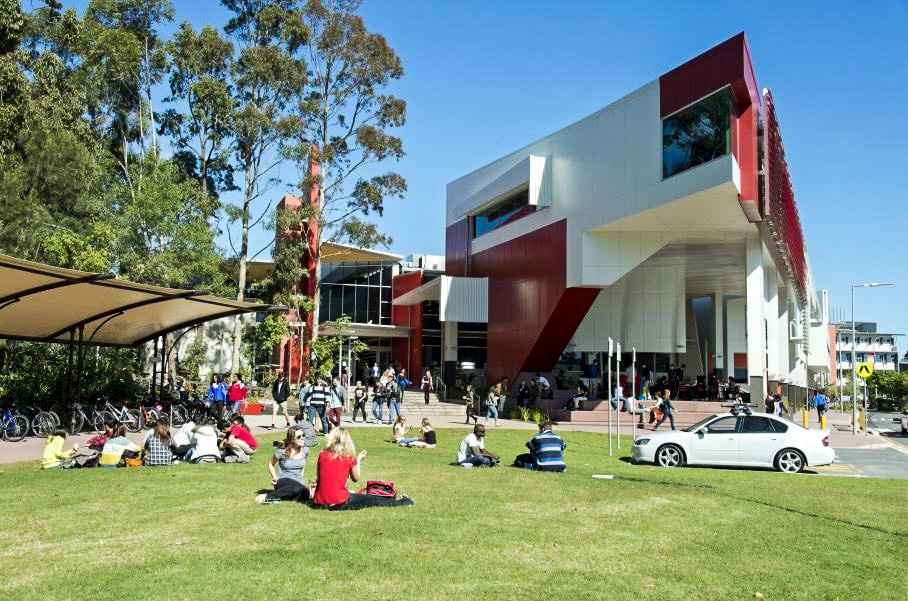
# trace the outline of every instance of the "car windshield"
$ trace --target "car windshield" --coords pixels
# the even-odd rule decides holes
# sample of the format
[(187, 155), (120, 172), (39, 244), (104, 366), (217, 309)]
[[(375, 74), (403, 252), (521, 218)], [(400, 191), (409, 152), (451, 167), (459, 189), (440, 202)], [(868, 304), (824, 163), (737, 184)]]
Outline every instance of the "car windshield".
[(683, 429), (683, 431), (688, 432), (694, 432), (707, 423), (717, 417), (717, 413), (703, 419), (688, 427)]

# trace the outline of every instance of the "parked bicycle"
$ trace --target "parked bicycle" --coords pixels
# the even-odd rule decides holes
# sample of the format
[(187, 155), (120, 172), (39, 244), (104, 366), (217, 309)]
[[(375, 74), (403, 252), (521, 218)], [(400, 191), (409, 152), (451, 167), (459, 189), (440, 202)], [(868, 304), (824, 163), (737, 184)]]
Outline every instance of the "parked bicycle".
[(127, 407), (125, 402), (121, 408), (117, 408), (113, 406), (108, 398), (104, 397), (99, 399), (99, 408), (95, 409), (94, 423), (96, 430), (100, 430), (107, 421), (111, 421), (118, 424), (125, 424), (128, 431), (133, 432), (139, 432), (142, 428), (142, 419), (139, 410)]
[(31, 428), (33, 433), (38, 437), (46, 438), (52, 434), (61, 424), (59, 416), (55, 412), (51, 411), (36, 410), (34, 416), (31, 421)]
[(5, 410), (2, 417), (2, 438), (7, 441), (12, 442), (17, 442), (22, 440), (28, 433), (30, 426), (28, 419), (24, 416), (14, 412), (16, 408), (14, 406)]

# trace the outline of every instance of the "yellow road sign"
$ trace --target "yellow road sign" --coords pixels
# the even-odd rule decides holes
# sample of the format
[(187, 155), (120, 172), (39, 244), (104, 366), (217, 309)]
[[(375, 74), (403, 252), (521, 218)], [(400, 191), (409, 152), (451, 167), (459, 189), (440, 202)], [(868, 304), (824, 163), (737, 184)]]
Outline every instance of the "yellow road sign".
[(861, 362), (857, 367), (856, 372), (859, 377), (866, 380), (873, 374), (874, 368), (872, 364), (867, 362)]

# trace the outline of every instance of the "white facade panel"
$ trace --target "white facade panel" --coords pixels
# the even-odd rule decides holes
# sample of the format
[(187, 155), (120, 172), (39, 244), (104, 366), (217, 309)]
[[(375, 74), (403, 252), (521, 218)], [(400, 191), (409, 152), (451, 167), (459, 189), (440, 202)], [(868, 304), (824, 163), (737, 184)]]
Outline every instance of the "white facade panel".
[(488, 278), (472, 278), (441, 276), (440, 307), (440, 321), (488, 323)]

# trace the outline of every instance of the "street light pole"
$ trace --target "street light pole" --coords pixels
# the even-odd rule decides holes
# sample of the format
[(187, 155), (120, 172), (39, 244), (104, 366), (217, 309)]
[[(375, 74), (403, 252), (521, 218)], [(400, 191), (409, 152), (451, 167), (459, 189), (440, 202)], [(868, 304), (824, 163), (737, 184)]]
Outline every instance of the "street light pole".
[[(869, 282), (858, 284), (852, 283), (851, 288), (852, 338), (852, 350), (851, 357), (852, 379), (852, 427), (853, 435), (857, 434), (857, 412), (856, 403), (857, 385), (856, 380), (857, 376), (856, 371), (856, 345), (855, 298), (855, 288), (860, 287), (871, 287), (890, 286), (895, 284), (891, 282)], [(866, 410), (866, 392), (863, 401), (863, 408), (865, 419), (864, 433), (866, 434)]]

